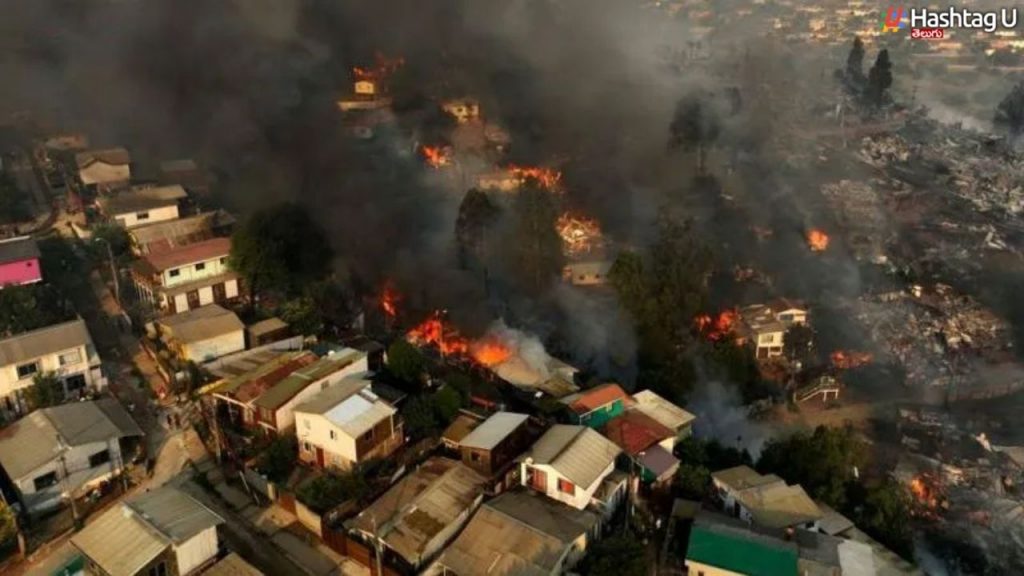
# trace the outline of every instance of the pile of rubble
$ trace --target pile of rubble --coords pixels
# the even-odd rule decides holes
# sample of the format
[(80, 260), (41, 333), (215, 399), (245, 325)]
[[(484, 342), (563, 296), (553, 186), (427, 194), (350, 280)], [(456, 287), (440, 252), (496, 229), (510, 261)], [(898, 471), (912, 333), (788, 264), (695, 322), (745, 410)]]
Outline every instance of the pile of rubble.
[(829, 204), (836, 220), (847, 235), (847, 243), (858, 260), (881, 262), (888, 260), (883, 249), (892, 231), (885, 210), (874, 183), (845, 180), (837, 182), (826, 184), (822, 187), (822, 193)]
[(863, 138), (859, 155), (864, 162), (875, 167), (883, 168), (894, 163), (907, 163), (911, 157), (911, 148), (901, 136), (893, 134), (883, 134)]

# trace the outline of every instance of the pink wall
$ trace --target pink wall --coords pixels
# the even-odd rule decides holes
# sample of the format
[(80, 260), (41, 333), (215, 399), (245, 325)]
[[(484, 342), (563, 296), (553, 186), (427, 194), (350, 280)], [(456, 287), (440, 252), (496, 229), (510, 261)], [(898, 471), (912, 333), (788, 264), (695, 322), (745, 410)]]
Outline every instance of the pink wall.
[(15, 284), (23, 284), (41, 281), (42, 277), (38, 258), (29, 259), (0, 264), (0, 285)]

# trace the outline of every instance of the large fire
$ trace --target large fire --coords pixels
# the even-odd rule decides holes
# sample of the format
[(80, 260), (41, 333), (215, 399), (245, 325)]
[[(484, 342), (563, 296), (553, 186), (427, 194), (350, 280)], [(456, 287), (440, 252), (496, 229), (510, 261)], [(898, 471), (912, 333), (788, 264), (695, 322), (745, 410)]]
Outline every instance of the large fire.
[(522, 180), (529, 178), (535, 179), (544, 187), (549, 190), (556, 190), (561, 180), (562, 174), (558, 171), (550, 168), (534, 167), (529, 167), (512, 165), (507, 168), (517, 177)]
[(733, 332), (734, 327), (739, 315), (736, 310), (725, 310), (716, 315), (706, 314), (700, 315), (695, 318), (694, 323), (697, 331), (709, 340), (714, 341), (721, 340)]
[(597, 220), (566, 212), (557, 219), (556, 227), (563, 243), (565, 253), (569, 256), (577, 256), (591, 252), (600, 246), (603, 240), (599, 224)]
[(500, 364), (508, 360), (512, 355), (512, 350), (504, 344), (494, 339), (487, 339), (471, 344), (470, 348), (472, 356), (476, 361), (485, 366), (490, 367)]
[(837, 350), (830, 355), (830, 359), (833, 366), (838, 369), (845, 370), (853, 369), (868, 364), (873, 361), (873, 357), (870, 353), (862, 352)]
[(933, 478), (926, 474), (922, 474), (913, 478), (909, 484), (909, 490), (914, 499), (916, 505), (914, 510), (915, 514), (930, 517), (934, 517), (937, 510), (941, 507), (946, 507), (945, 499), (941, 492), (939, 485)]
[(472, 341), (461, 335), (455, 327), (445, 324), (443, 314), (435, 311), (429, 318), (409, 331), (406, 336), (408, 341), (418, 346), (435, 346), (444, 356), (458, 356), (470, 358), (482, 365), (489, 367), (495, 366), (504, 362), (513, 356), (514, 350), (494, 336), (486, 336), (481, 339)]
[(449, 165), (451, 161), (450, 156), (450, 151), (447, 147), (422, 145), (420, 151), (428, 165), (436, 169)]
[(811, 229), (807, 234), (807, 241), (808, 245), (812, 251), (819, 252), (827, 250), (830, 240), (828, 235), (823, 231), (819, 229)]

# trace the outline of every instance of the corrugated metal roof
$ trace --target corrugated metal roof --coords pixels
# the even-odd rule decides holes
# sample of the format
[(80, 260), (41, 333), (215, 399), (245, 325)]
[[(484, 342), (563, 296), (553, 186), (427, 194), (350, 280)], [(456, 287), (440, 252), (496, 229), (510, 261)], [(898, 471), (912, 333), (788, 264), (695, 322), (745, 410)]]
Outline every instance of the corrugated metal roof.
[(92, 350), (92, 341), (84, 321), (80, 319), (70, 321), (42, 328), (10, 337), (0, 341), (0, 366), (22, 363), (37, 359), (45, 355), (65, 351), (82, 345)]
[(199, 342), (227, 334), (242, 331), (245, 327), (239, 318), (232, 312), (216, 304), (211, 304), (159, 319), (158, 323), (168, 329), (175, 340), (182, 343), (192, 343)]
[(187, 193), (182, 186), (177, 185), (163, 186), (137, 187), (121, 191), (112, 196), (102, 196), (97, 199), (97, 203), (105, 214), (112, 216), (153, 209), (176, 204), (180, 200), (188, 197)]
[(157, 222), (136, 227), (128, 232), (143, 253), (167, 251), (171, 249), (214, 237), (214, 228), (221, 228), (231, 226), (235, 221), (234, 217), (222, 210), (219, 210), (167, 221)]
[(604, 426), (602, 431), (604, 435), (630, 455), (635, 455), (666, 439), (674, 437), (675, 431), (665, 426), (642, 412), (631, 410), (607, 422)]
[(607, 467), (612, 464), (621, 452), (620, 448), (597, 432), (584, 426), (554, 425), (540, 438), (522, 458), (532, 459), (534, 463), (549, 465), (578, 486), (587, 487), (597, 480)]
[(164, 551), (171, 544), (157, 532), (149, 528), (134, 514), (125, 510), (123, 506), (114, 506), (71, 538), (71, 543), (93, 562), (99, 566), (107, 573), (113, 575), (135, 575)]
[(417, 566), (424, 560), (423, 556), (433, 539), (442, 531), (458, 520), (459, 516), (468, 511), (482, 494), (487, 479), (460, 462), (439, 458), (432, 458), (401, 480), (356, 517), (346, 523), (348, 528), (370, 534), (374, 534), (383, 539), (387, 546), (400, 555), (413, 566)]
[(163, 486), (135, 497), (107, 511), (95, 521), (89, 524), (71, 539), (72, 544), (110, 575), (134, 575), (165, 550), (168, 546), (181, 544), (205, 530), (223, 523), (223, 519), (194, 499), (176, 488), (169, 486)]
[(61, 450), (58, 440), (68, 446), (73, 446), (125, 437), (142, 435), (142, 431), (114, 398), (107, 398), (96, 401), (75, 402), (35, 411), (0, 430), (0, 463), (13, 479), (18, 479), (57, 457)]
[(762, 486), (750, 488), (739, 493), (737, 498), (751, 514), (755, 523), (770, 528), (784, 528), (820, 519), (823, 514), (814, 502), (799, 485), (788, 486), (784, 482), (779, 484), (769, 484)]
[(160, 273), (166, 270), (182, 266), (211, 260), (223, 257), (227, 257), (230, 252), (231, 242), (230, 238), (214, 238), (207, 240), (183, 246), (179, 248), (156, 254), (150, 254), (144, 257), (140, 262), (148, 265), (152, 272)]
[(0, 241), (0, 263), (9, 263), (41, 257), (36, 240), (32, 237), (24, 236)]
[(487, 450), (492, 449), (521, 426), (528, 420), (529, 415), (507, 412), (499, 412), (494, 414), (473, 430), (458, 443), (462, 446)]
[(772, 483), (785, 482), (780, 478), (772, 474), (766, 475), (762, 475), (758, 473), (749, 466), (742, 465), (718, 471), (712, 473), (712, 478), (723, 484), (732, 490), (737, 491), (741, 491), (753, 487)]
[(365, 354), (351, 349), (347, 349), (342, 352), (319, 359), (296, 370), (290, 375), (274, 385), (254, 401), (254, 405), (263, 408), (275, 410), (286, 403), (313, 383), (339, 371), (364, 358)]
[(544, 497), (520, 492), (512, 492), (501, 495), (483, 505), (460, 535), (446, 550), (439, 560), (440, 564), (460, 576), (535, 576), (548, 575), (554, 572), (575, 540), (595, 527), (599, 519), (594, 513), (574, 509)]
[(204, 530), (214, 527), (225, 522), (221, 517), (187, 494), (170, 486), (163, 486), (130, 499), (125, 504), (155, 529), (175, 544), (179, 544), (197, 535)]
[(372, 381), (359, 378), (347, 378), (320, 392), (308, 401), (296, 406), (295, 413), (319, 414), (353, 438), (357, 438), (371, 429), (381, 421), (389, 418), (397, 412), (391, 404), (377, 396), (372, 390)]
[(236, 553), (232, 552), (207, 570), (203, 572), (203, 576), (263, 576), (263, 573), (247, 562)]
[(480, 417), (463, 412), (459, 414), (445, 430), (442, 435), (442, 440), (449, 443), (458, 444), (478, 426), (482, 423)]
[(616, 383), (607, 383), (562, 399), (561, 402), (567, 404), (572, 411), (578, 414), (586, 414), (612, 403), (617, 400), (624, 402), (628, 399), (628, 396), (622, 388)]
[(279, 318), (273, 317), (252, 324), (247, 327), (247, 331), (254, 336), (260, 336), (280, 330), (288, 328), (288, 324)]
[(113, 165), (122, 165), (129, 164), (131, 160), (130, 154), (127, 149), (120, 147), (115, 148), (103, 149), (96, 149), (78, 153), (75, 156), (76, 163), (79, 168), (85, 168), (97, 161)]
[(650, 390), (644, 390), (633, 394), (634, 403), (633, 408), (642, 412), (670, 429), (678, 431), (693, 422), (696, 417), (692, 414), (672, 403)]

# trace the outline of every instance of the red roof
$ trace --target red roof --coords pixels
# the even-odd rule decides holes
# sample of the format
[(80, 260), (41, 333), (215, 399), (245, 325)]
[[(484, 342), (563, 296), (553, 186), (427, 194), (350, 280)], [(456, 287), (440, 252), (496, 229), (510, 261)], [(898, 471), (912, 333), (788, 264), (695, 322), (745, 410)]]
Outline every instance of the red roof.
[(603, 432), (606, 437), (631, 455), (635, 455), (668, 438), (675, 436), (675, 432), (643, 413), (635, 410), (629, 410), (624, 414), (609, 421), (604, 427)]
[(157, 273), (185, 265), (202, 262), (226, 256), (230, 253), (231, 242), (230, 238), (219, 237), (183, 246), (179, 248), (160, 253), (147, 255), (145, 259)]
[(612, 383), (608, 383), (580, 393), (569, 405), (570, 409), (579, 414), (585, 414), (607, 405), (617, 400), (627, 401), (628, 396), (622, 388), (618, 384)]

